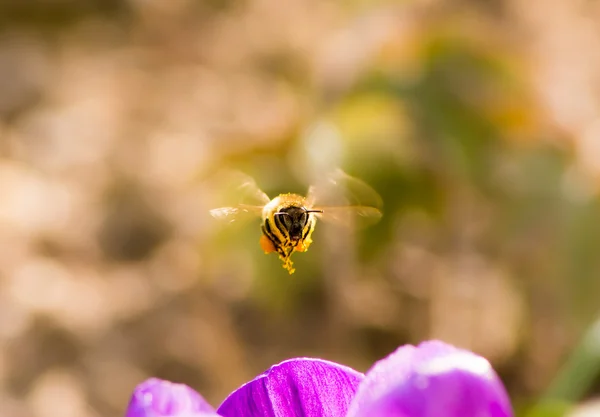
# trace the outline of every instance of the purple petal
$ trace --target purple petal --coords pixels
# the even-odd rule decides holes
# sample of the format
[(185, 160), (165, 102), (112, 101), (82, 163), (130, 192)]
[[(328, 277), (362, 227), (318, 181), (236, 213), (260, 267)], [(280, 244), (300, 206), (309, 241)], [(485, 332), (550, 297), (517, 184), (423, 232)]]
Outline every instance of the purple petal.
[(126, 417), (193, 417), (218, 416), (213, 409), (204, 399), (201, 395), (186, 385), (174, 383), (156, 378), (151, 378), (140, 384), (136, 387), (130, 401), (126, 415)]
[(340, 417), (345, 415), (349, 405), (364, 375), (350, 368), (335, 363), (317, 359), (301, 358), (285, 361), (272, 367), (264, 373), (235, 391), (224, 401), (217, 411), (222, 417)]
[(367, 373), (365, 379), (361, 385), (346, 417), (467, 417), (474, 416), (497, 417), (512, 417), (513, 413), (508, 396), (502, 383), (487, 360), (471, 352), (459, 349), (439, 341), (423, 342), (417, 347), (409, 345), (402, 347), (386, 358), (376, 363)]
[(214, 412), (185, 412), (183, 413), (177, 414), (172, 417), (222, 417), (220, 416)]

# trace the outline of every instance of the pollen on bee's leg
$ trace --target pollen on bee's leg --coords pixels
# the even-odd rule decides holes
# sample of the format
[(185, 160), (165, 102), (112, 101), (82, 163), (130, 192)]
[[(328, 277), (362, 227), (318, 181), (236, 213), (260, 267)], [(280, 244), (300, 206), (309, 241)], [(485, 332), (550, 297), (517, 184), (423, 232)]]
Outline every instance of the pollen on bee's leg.
[(294, 249), (299, 252), (305, 252), (308, 248), (306, 244), (302, 241), (300, 241), (295, 247)]
[(266, 254), (276, 251), (276, 249), (273, 243), (267, 236), (263, 234), (260, 238), (259, 242), (261, 247), (265, 253)]
[(299, 252), (306, 252), (312, 242), (313, 241), (309, 238), (299, 242), (297, 246), (294, 249)]

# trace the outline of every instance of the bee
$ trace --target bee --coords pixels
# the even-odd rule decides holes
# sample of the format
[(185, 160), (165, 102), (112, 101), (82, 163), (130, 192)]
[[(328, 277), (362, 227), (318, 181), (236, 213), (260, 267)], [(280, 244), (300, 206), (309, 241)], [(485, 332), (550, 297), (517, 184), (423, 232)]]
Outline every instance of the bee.
[(234, 206), (217, 208), (209, 211), (211, 215), (218, 219), (226, 219), (232, 222), (244, 216), (261, 217), (261, 236), (259, 242), (261, 247), (266, 254), (277, 253), (285, 269), (292, 275), (295, 271), (291, 257), (294, 252), (306, 252), (312, 243), (312, 235), (318, 220), (344, 226), (373, 223), (379, 220), (382, 215), (381, 209), (382, 203), (378, 194), (367, 184), (346, 174), (342, 170), (337, 170), (326, 178), (320, 185), (311, 185), (306, 196), (290, 193), (278, 195), (272, 199), (258, 187), (252, 178), (238, 173), (242, 183), (238, 191), (255, 202), (251, 204), (242, 203)]

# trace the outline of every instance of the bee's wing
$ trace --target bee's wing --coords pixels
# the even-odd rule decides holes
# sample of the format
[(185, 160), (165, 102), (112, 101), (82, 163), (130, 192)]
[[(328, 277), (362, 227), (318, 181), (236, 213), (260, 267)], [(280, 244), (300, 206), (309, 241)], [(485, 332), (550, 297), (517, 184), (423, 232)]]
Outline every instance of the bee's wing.
[(266, 205), (270, 200), (266, 193), (260, 189), (253, 178), (240, 172), (232, 172), (229, 179), (235, 186), (236, 199), (237, 197), (241, 204), (260, 206)]
[(210, 210), (211, 216), (217, 219), (226, 221), (230, 223), (243, 220), (249, 219), (261, 215), (263, 206), (255, 206), (249, 205), (241, 204), (234, 207), (225, 207), (217, 208)]
[(223, 189), (224, 194), (231, 195), (230, 201), (235, 204), (229, 206), (212, 209), (210, 213), (214, 218), (231, 222), (244, 220), (254, 218), (261, 215), (263, 207), (270, 201), (269, 197), (257, 185), (253, 178), (236, 170), (223, 175), (221, 188)]
[(323, 211), (322, 213), (318, 213), (317, 217), (324, 222), (346, 227), (352, 227), (363, 228), (377, 223), (382, 218), (382, 211), (374, 207), (364, 206), (319, 206), (318, 209)]
[(382, 200), (378, 193), (366, 183), (345, 173), (341, 169), (330, 174), (323, 182), (310, 187), (307, 198), (307, 205), (315, 209), (322, 210), (323, 214), (317, 214), (323, 221), (345, 226), (363, 227), (376, 223), (382, 216)]

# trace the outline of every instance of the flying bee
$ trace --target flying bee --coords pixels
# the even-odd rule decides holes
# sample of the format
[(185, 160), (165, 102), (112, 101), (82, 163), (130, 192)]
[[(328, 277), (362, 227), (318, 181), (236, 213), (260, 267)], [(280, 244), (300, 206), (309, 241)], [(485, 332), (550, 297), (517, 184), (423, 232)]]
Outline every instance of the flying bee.
[(258, 187), (252, 178), (241, 174), (241, 185), (238, 190), (253, 200), (253, 204), (240, 203), (234, 206), (217, 208), (209, 211), (212, 216), (219, 219), (226, 219), (232, 222), (244, 216), (261, 216), (261, 230), (260, 245), (266, 254), (274, 252), (278, 254), (286, 270), (291, 274), (295, 272), (290, 256), (295, 252), (306, 252), (312, 242), (312, 234), (318, 219), (343, 226), (362, 225), (378, 221), (382, 214), (380, 209), (382, 205), (380, 196), (367, 184), (346, 174), (342, 170), (338, 170), (326, 178), (321, 184), (311, 186), (306, 196), (291, 193), (281, 194), (272, 199)]

